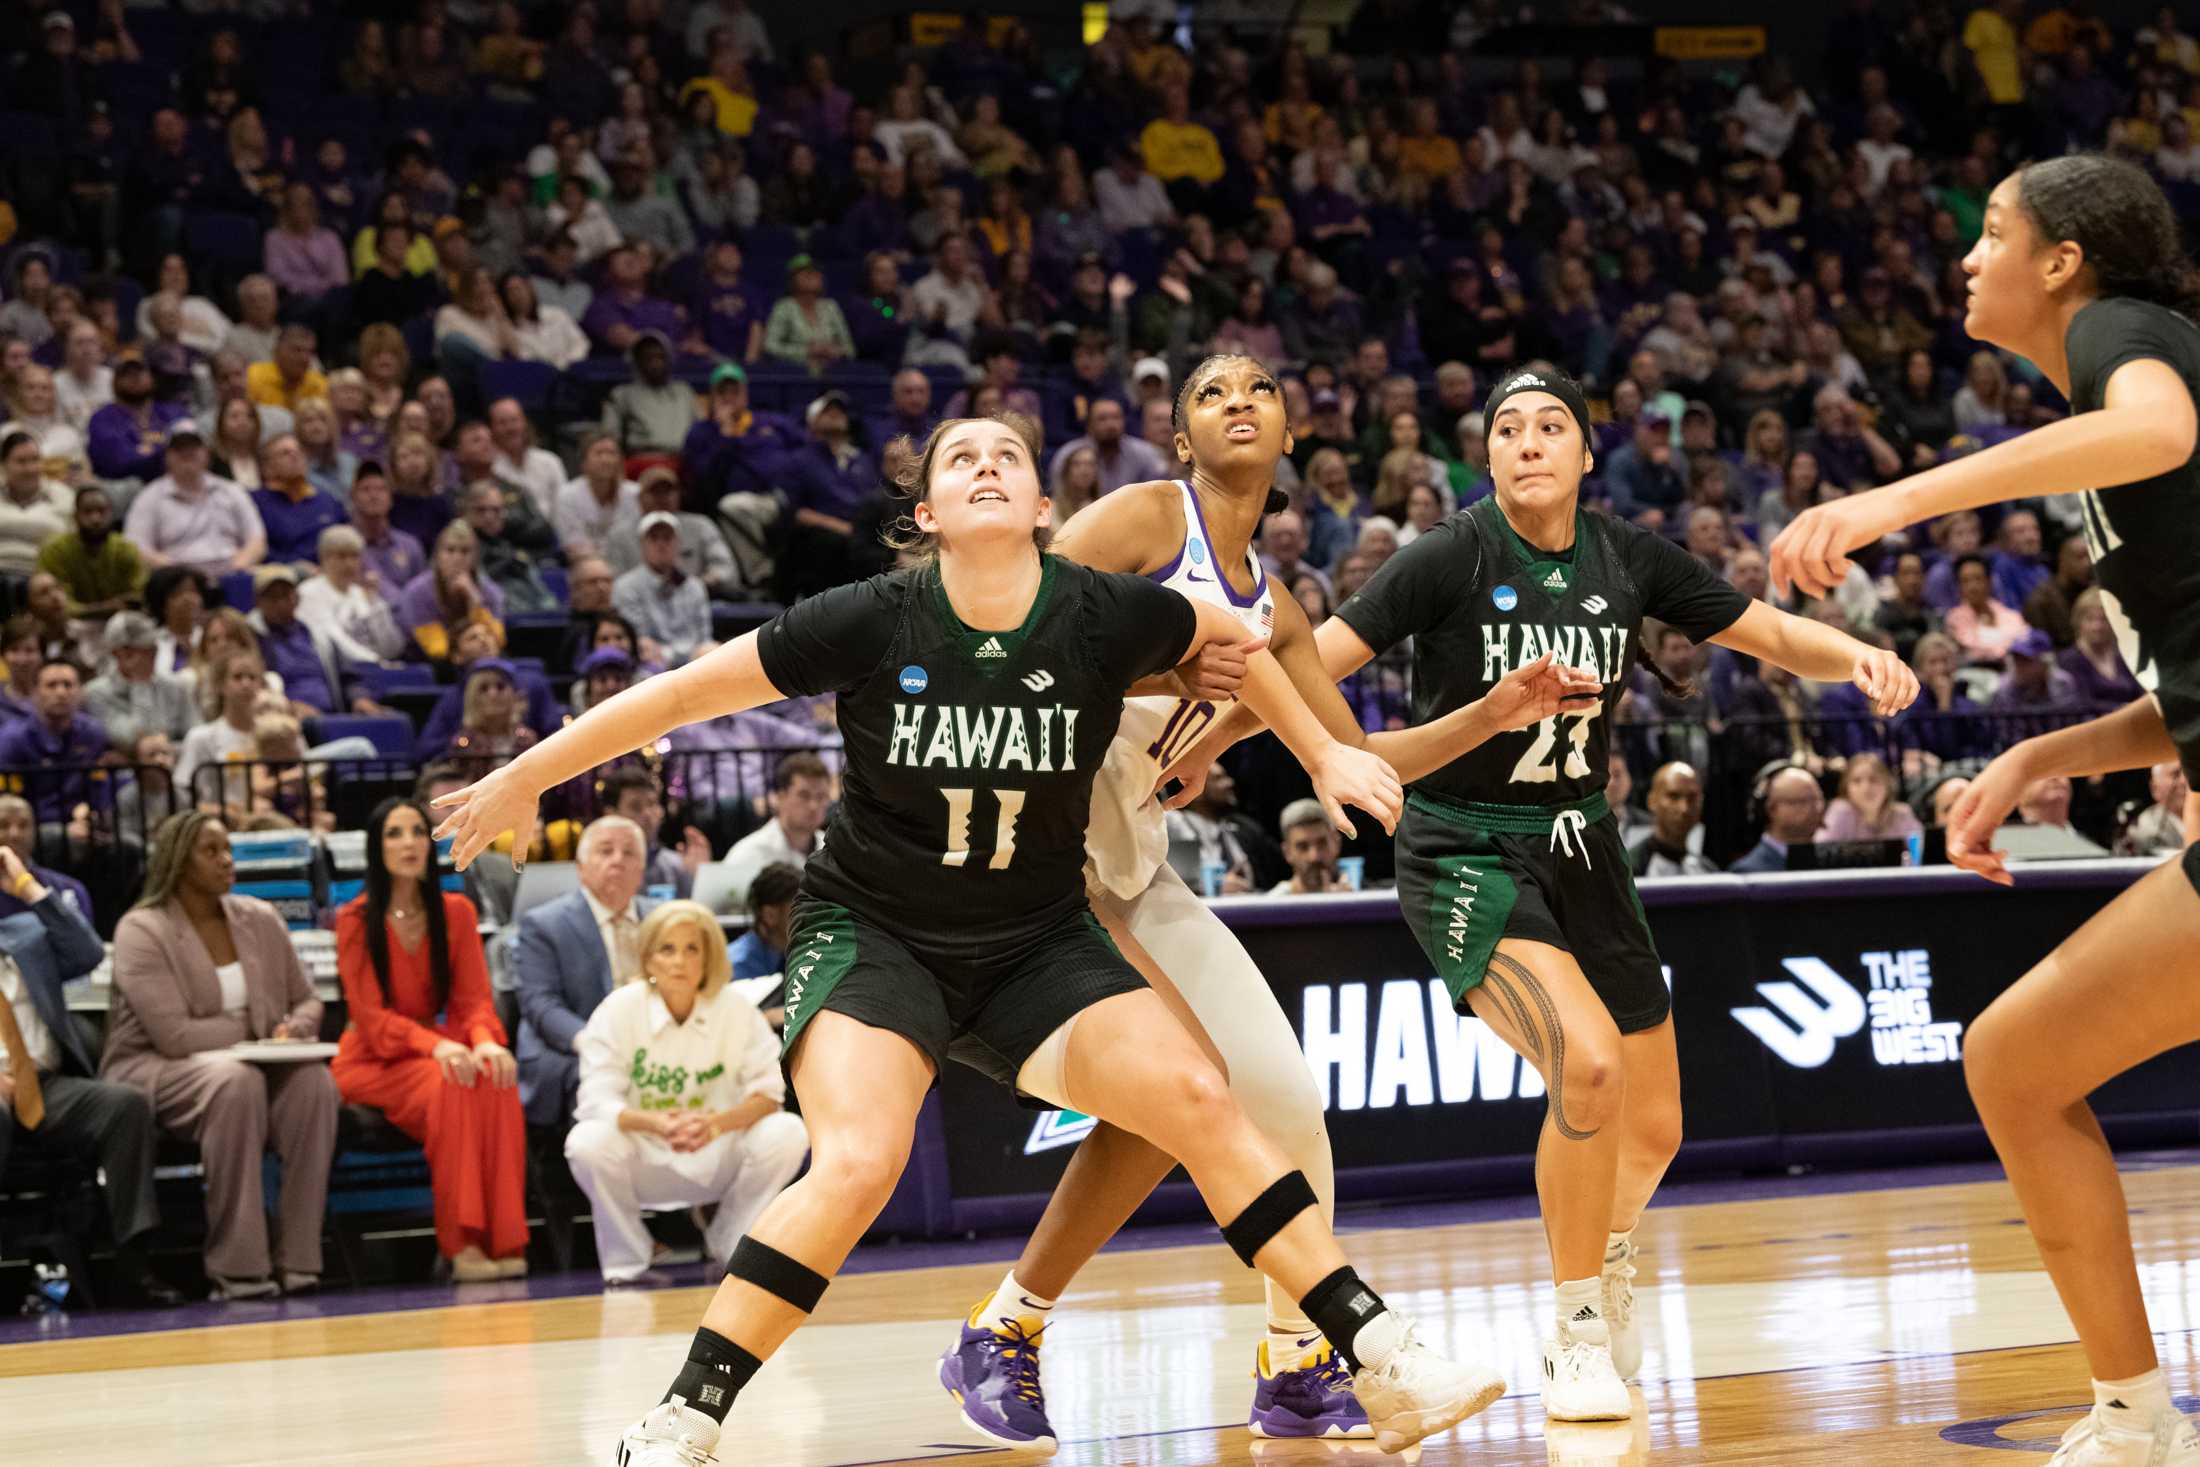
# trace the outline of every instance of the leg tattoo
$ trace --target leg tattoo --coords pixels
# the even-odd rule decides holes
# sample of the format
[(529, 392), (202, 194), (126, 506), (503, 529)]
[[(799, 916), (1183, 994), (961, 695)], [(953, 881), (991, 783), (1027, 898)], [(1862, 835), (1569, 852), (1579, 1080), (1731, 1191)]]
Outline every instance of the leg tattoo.
[(1533, 1060), (1547, 1069), (1551, 1116), (1562, 1138), (1581, 1142), (1595, 1137), (1601, 1128), (1582, 1130), (1570, 1125), (1564, 1106), (1565, 1061), (1565, 1039), (1556, 1004), (1545, 986), (1530, 970), (1505, 954), (1493, 952), (1484, 984), (1519, 1030)]

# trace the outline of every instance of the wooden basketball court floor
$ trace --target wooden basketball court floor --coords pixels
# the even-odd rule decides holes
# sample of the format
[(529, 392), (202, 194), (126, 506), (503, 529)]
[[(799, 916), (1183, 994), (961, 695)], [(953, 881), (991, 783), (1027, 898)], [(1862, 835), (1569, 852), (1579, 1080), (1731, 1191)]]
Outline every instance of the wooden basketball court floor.
[[(2085, 1365), (2005, 1186), (1997, 1181), (1656, 1208), (1644, 1220), (1641, 1288), (1648, 1356), (1631, 1423), (1547, 1428), (1537, 1401), (1538, 1333), (1550, 1310), (1540, 1227), (1533, 1219), (1427, 1228), (1348, 1227), (1348, 1246), (1365, 1275), (1436, 1337), (1485, 1349), (1504, 1364), (1513, 1393), (1485, 1414), (1423, 1447), (1423, 1463), (1507, 1467), (1721, 1464), (2036, 1463), (2090, 1399)], [(602, 1463), (619, 1427), (656, 1399), (679, 1361), (707, 1295), (699, 1287), (514, 1301), (515, 1285), (482, 1285), (439, 1308), (0, 1346), (0, 1463), (30, 1467), (89, 1461), (186, 1467)], [(1087, 1467), (1384, 1462), (1372, 1446), (1257, 1442), (1242, 1429), (1260, 1317), (1258, 1282), (1217, 1243), (1102, 1255), (1078, 1282), (1047, 1338), (1046, 1381), (1063, 1464)], [(737, 1406), (719, 1461), (780, 1467), (1033, 1462), (1035, 1455), (973, 1445), (932, 1373), (958, 1315), (999, 1277), (1000, 1264), (847, 1275)], [(2200, 1166), (2178, 1163), (2126, 1172), (2149, 1301), (2174, 1393), (2189, 1395), (2200, 1372)]]

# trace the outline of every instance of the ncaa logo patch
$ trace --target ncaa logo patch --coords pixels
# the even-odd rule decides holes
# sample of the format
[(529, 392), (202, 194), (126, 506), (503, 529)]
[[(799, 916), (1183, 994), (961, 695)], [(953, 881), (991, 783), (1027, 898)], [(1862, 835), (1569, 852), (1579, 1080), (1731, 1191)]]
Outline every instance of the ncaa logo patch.
[(929, 678), (925, 669), (917, 665), (909, 665), (900, 670), (898, 677), (898, 685), (905, 694), (914, 695), (924, 692), (928, 686)]
[(1492, 591), (1492, 601), (1499, 611), (1508, 612), (1514, 609), (1518, 601), (1518, 593), (1509, 585), (1500, 585)]
[(1188, 542), (1187, 553), (1190, 562), (1195, 566), (1203, 564), (1206, 557), (1205, 549), (1201, 541), (1193, 539)]

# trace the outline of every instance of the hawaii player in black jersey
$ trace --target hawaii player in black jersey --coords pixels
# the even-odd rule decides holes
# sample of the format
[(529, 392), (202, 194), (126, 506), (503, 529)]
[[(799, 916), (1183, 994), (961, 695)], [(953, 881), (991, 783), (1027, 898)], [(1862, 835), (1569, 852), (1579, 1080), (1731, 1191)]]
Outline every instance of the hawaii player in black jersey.
[[(1221, 353), (1201, 361), (1185, 378), (1175, 402), (1176, 449), (1187, 477), (1124, 486), (1077, 513), (1055, 538), (1052, 550), (1095, 570), (1144, 575), (1236, 612), (1252, 637), (1261, 634), (1298, 693), (1335, 739), (1377, 752), (1406, 779), (1441, 765), (1496, 732), (1528, 726), (1556, 711), (1566, 696), (1601, 691), (1596, 678), (1546, 655), (1514, 670), (1487, 695), (1445, 719), (1412, 729), (1366, 734), (1325, 672), (1306, 616), (1285, 588), (1271, 584), (1251, 547), (1256, 528), (1279, 506), (1274, 474), (1291, 441), (1279, 379), (1253, 356)], [(1333, 1199), (1333, 1171), (1321, 1103), (1296, 1035), (1266, 979), (1231, 930), (1171, 868), (1155, 782), (1223, 710), (1243, 666), (1244, 648), (1215, 643), (1202, 653), (1198, 685), (1136, 688), (1095, 789), (1087, 847), (1092, 908), (1122, 950), (1218, 1058), (1248, 1115), (1310, 1181), (1326, 1212)], [(1176, 1163), (1166, 1153), (1124, 1129), (1102, 1123), (1083, 1141), (1015, 1267), (965, 1321), (941, 1377), (962, 1399), (964, 1419), (988, 1439), (1014, 1445), (1051, 1437), (1042, 1391), (1005, 1395), (970, 1388), (1037, 1352), (1054, 1304), (1080, 1269), (1148, 1197)], [(1345, 1372), (1288, 1290), (1269, 1284), (1267, 1332), (1256, 1352), (1249, 1430), (1263, 1437), (1353, 1437), (1371, 1434)]]
[[(2083, 154), (2027, 164), (1990, 194), (1982, 236), (1963, 262), (1970, 279), (1965, 329), (1972, 337), (2028, 358), (2068, 397), (2070, 417), (1885, 488), (1804, 512), (1773, 544), (1770, 566), (1775, 582), (1819, 591), (1847, 574), (1847, 553), (1932, 516), (2045, 494), (2078, 493), (2100, 586), (2126, 662), (2147, 695), (2123, 709), (2085, 724), (2025, 740), (1993, 760), (1954, 807), (1948, 824), (1950, 860), (2004, 885), (2013, 883), (1992, 838), (2032, 782), (2050, 776), (2083, 777), (2179, 759), (2190, 777), (2200, 777), (2200, 342), (2200, 278), (2182, 253), (2176, 216), (2154, 181), (2134, 164)], [(2051, 1467), (2200, 1467), (2200, 1432), (2173, 1407), (2147, 1320), (2119, 1178), (2086, 1096), (2119, 1073), (2200, 1035), (2200, 845), (2133, 884), (1994, 1002), (1965, 1035), (1966, 1073), (1973, 1096), (2090, 1362), (2096, 1406), (2067, 1433)]]
[[(1578, 383), (1539, 363), (1502, 377), (1484, 408), (1494, 495), (1432, 527), (1394, 557), (1315, 634), (1327, 675), (1340, 679), (1404, 639), (1413, 639), (1415, 724), (1442, 718), (1480, 698), (1514, 666), (1548, 654), (1601, 673), (1603, 695), (1522, 731), (1495, 735), (1413, 784), (1397, 835), (1397, 882), (1404, 916), (1461, 1010), (1479, 1017), (1543, 1074), (1549, 1099), (1535, 1173), (1559, 1293), (1555, 1331), (1546, 1347), (1543, 1399), (1548, 1415), (1569, 1421), (1626, 1418), (1632, 1404), (1624, 1379), (1639, 1370), (1641, 1345), (1632, 1305), (1633, 1228), (1679, 1146), (1682, 1107), (1669, 993), (1605, 793), (1611, 718), (1651, 619), (1818, 681), (1853, 681), (1885, 716), (1914, 700), (1918, 683), (1899, 659), (1822, 624), (1747, 598), (1678, 546), (1630, 523), (1580, 509), (1579, 487), (1592, 462), (1587, 404)], [(1204, 767), (1250, 720), (1235, 717), (1187, 758), (1177, 804), (1192, 798)]]
[[(737, 1393), (812, 1309), (901, 1176), (921, 1103), (950, 1057), (1041, 1101), (1106, 1118), (1182, 1160), (1239, 1256), (1285, 1284), (1348, 1362), (1381, 1447), (1395, 1452), (1495, 1401), (1504, 1382), (1429, 1351), (1347, 1265), (1306, 1177), (1244, 1115), (1221, 1073), (1093, 921), (1082, 876), (1092, 784), (1131, 685), (1215, 643), (1246, 641), (1238, 619), (1139, 577), (1094, 572), (1042, 551), (1050, 511), (1037, 479), (1037, 430), (1024, 419), (951, 419), (909, 454), (913, 529), (935, 552), (916, 567), (825, 592), (704, 658), (613, 698), (444, 804), (459, 868), (505, 832), (531, 829), (542, 792), (681, 726), (795, 695), (837, 690), (847, 758), (845, 798), (805, 876), (788, 941), (786, 1061), (813, 1143), (811, 1170), (763, 1212), (736, 1250), (667, 1398), (626, 1433), (613, 1459), (622, 1467), (694, 1467), (708, 1460)], [(1393, 823), (1402, 795), (1380, 758), (1336, 742), (1297, 698), (1271, 656), (1256, 651), (1246, 665), (1242, 696), (1277, 719), (1340, 829), (1347, 801)]]

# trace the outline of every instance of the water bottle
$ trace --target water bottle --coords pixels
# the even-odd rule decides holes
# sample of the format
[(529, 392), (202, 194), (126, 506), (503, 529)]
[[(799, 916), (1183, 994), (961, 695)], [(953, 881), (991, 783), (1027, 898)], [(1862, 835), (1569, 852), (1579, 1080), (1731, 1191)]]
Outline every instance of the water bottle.
[(1212, 899), (1221, 895), (1222, 882), (1228, 871), (1228, 866), (1220, 861), (1204, 861), (1199, 870), (1202, 892), (1206, 898)]
[(1339, 886), (1344, 890), (1357, 892), (1363, 889), (1365, 861), (1361, 856), (1340, 857), (1337, 863)]

